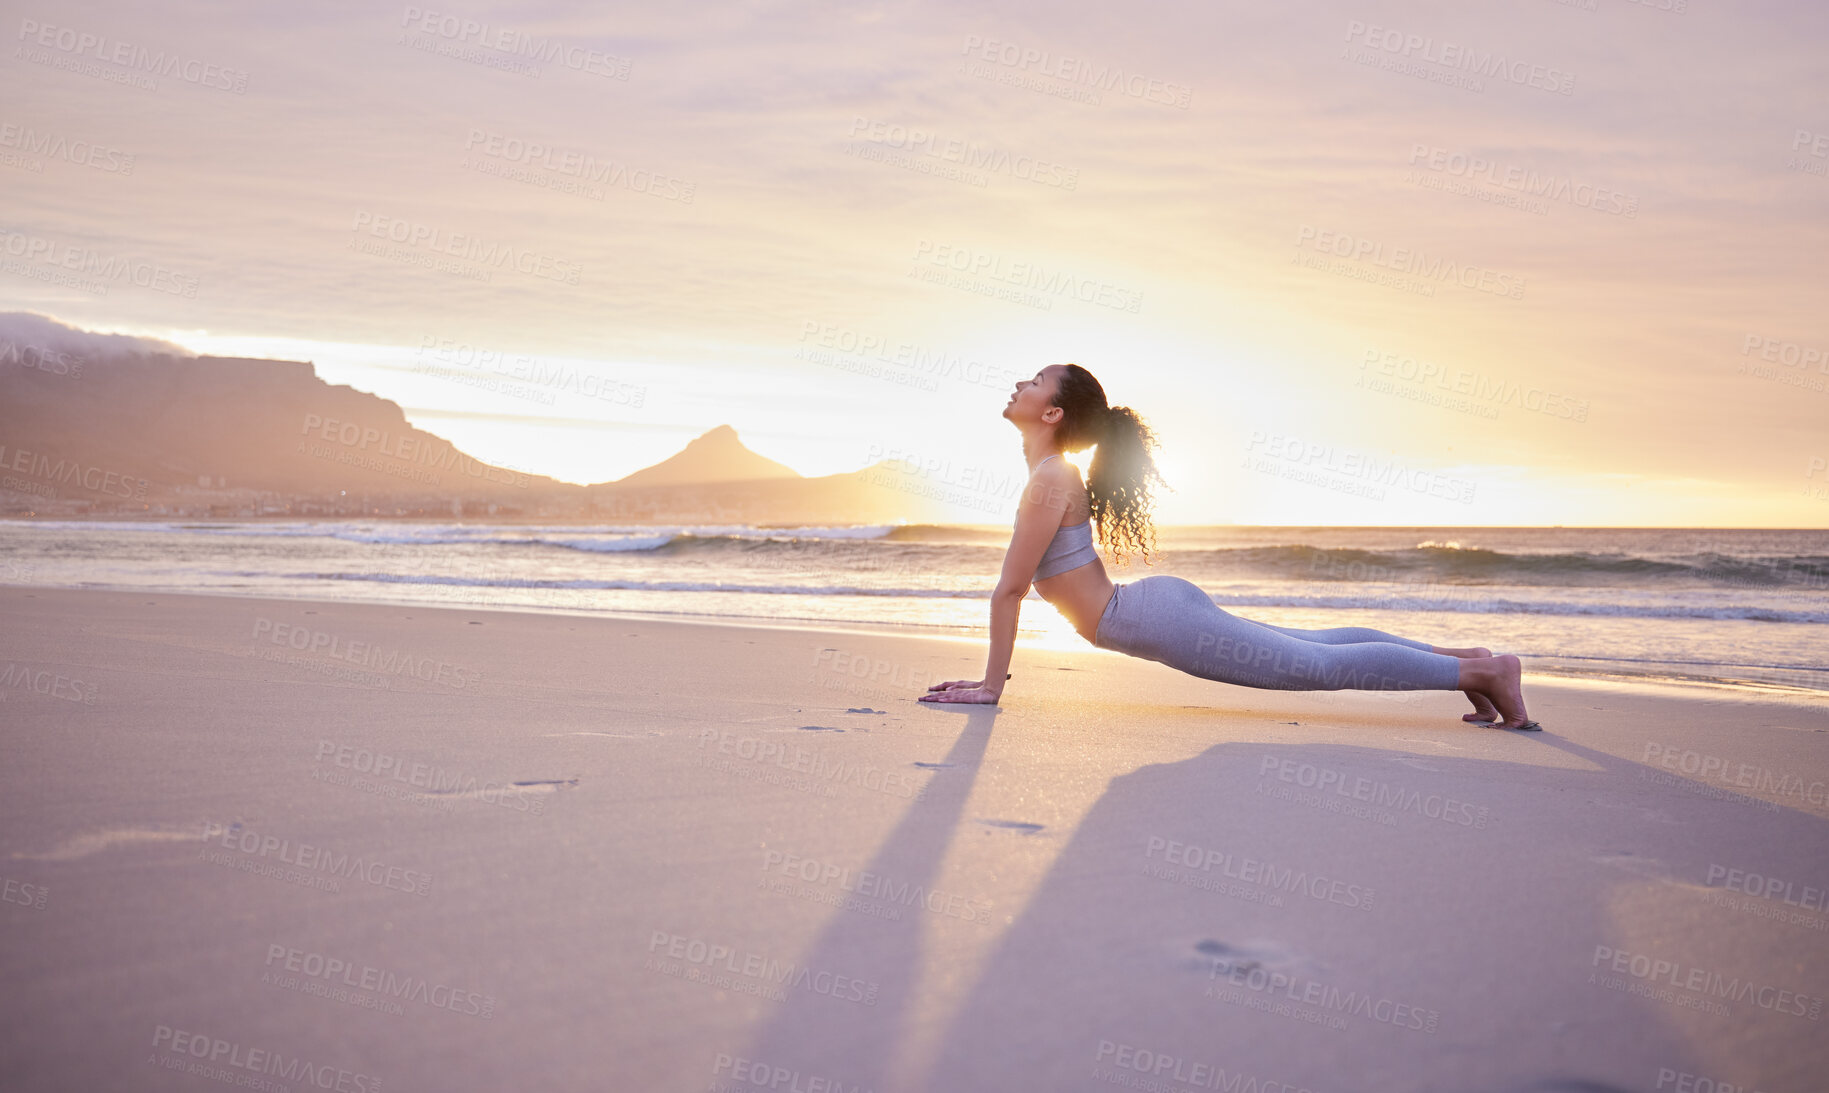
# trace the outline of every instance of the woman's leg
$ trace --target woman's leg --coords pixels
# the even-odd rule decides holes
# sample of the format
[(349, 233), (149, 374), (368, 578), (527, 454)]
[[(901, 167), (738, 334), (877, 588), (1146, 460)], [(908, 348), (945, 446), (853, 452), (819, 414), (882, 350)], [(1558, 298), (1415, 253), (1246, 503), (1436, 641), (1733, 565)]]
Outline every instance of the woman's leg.
[(1461, 689), (1461, 660), (1403, 641), (1368, 641), (1334, 644), (1306, 640), (1233, 615), (1218, 607), (1204, 591), (1184, 579), (1164, 574), (1130, 582), (1111, 606), (1099, 631), (1103, 646), (1159, 662), (1205, 679), (1269, 689), (1298, 690), (1370, 689), (1374, 690)]
[(1445, 652), (1419, 640), (1400, 637), (1368, 627), (1341, 627), (1321, 629), (1304, 629), (1285, 627), (1254, 620), (1243, 620), (1301, 640), (1322, 644), (1333, 645), (1372, 642), (1383, 642), (1397, 644), (1426, 651)]
[(1164, 574), (1117, 585), (1095, 632), (1095, 645), (1166, 664), (1202, 678), (1260, 688), (1314, 690), (1361, 689), (1425, 689), (1460, 690), (1495, 707), (1501, 728), (1538, 727), (1526, 715), (1521, 686), (1521, 664), (1515, 655), (1463, 659), (1394, 642), (1370, 642), (1335, 645), (1304, 641), (1227, 613), (1190, 581)]
[[(1483, 659), (1492, 657), (1490, 650), (1480, 647), (1456, 648), (1436, 647), (1418, 640), (1400, 637), (1378, 630), (1362, 627), (1344, 627), (1321, 629), (1301, 629), (1274, 625), (1255, 620), (1247, 620), (1264, 627), (1303, 640), (1325, 644), (1345, 644), (1363, 642), (1389, 642), (1462, 659)], [(1479, 692), (1466, 692), (1475, 712), (1462, 716), (1468, 723), (1500, 721), (1500, 716), (1489, 700)]]

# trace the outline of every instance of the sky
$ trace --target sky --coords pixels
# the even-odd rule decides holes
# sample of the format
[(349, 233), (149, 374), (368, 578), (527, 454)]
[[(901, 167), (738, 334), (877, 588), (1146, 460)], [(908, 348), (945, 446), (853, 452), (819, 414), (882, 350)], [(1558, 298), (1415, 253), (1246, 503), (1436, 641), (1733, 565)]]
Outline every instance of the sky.
[(1724, 0), (1105, 4), (829, 3), (219, 4), (0, 1), (0, 309), (37, 311), (88, 329), (162, 337), (203, 353), (312, 360), (322, 376), (400, 402), (413, 422), (490, 461), (577, 482), (607, 481), (659, 461), (711, 427), (733, 425), (749, 448), (813, 476), (902, 458), (954, 479), (1017, 465), (1020, 437), (999, 415), (1014, 382), (1053, 362), (1078, 362), (1149, 422), (1161, 443), (1161, 523), (1829, 527), (1829, 4)]

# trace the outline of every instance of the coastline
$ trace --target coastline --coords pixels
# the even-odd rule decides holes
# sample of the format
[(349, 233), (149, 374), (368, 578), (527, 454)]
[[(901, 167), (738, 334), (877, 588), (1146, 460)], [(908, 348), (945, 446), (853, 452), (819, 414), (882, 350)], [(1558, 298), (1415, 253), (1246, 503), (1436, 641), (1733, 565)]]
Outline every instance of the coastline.
[[(104, 592), (128, 595), (190, 596), (334, 605), (460, 610), (772, 630), (832, 632), (866, 636), (914, 638), (970, 643), (982, 651), (988, 639), (984, 629), (922, 622), (850, 619), (839, 621), (812, 616), (774, 615), (740, 615), (703, 612), (602, 609), (569, 605), (512, 603), (448, 603), (405, 598), (334, 596), (331, 586), (315, 587), (308, 596), (280, 597), (268, 590), (232, 591), (170, 590), (98, 582), (79, 587), (0, 583), (0, 590), (37, 589), (61, 592)], [(1527, 678), (1573, 685), (1590, 684), (1628, 688), (1667, 689), (1679, 694), (1693, 689), (1699, 696), (1714, 692), (1829, 710), (1829, 669), (1823, 669), (1823, 687), (1788, 685), (1770, 680), (1601, 669), (1576, 671), (1552, 662), (1587, 658), (1550, 656), (1525, 658)], [(1032, 593), (1024, 602), (1025, 615), (1017, 647), (1062, 654), (1097, 651), (1059, 618), (1050, 605)], [(1033, 627), (1034, 612), (1041, 612), (1050, 625), (1045, 629)], [(1772, 670), (1802, 674), (1800, 669), (1774, 665)]]

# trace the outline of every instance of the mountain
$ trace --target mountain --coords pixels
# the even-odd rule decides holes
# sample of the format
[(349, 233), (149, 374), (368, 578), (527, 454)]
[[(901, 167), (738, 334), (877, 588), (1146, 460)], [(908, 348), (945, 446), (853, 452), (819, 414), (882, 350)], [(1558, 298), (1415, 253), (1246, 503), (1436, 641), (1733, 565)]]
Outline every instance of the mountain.
[(637, 471), (614, 482), (617, 487), (658, 487), (716, 482), (733, 482), (802, 477), (789, 467), (759, 455), (742, 444), (735, 429), (728, 425), (720, 425), (691, 441), (682, 451), (658, 464)]
[(475, 516), (662, 523), (731, 522), (774, 525), (1002, 522), (982, 484), (949, 499), (948, 486), (931, 474), (889, 461), (849, 473), (810, 478), (748, 449), (730, 425), (713, 427), (667, 459), (615, 481), (581, 486), (482, 462), (437, 435), (411, 426), (399, 404), (366, 392), (324, 382), (309, 362), (199, 356), (167, 342), (79, 330), (41, 315), (3, 312), (0, 316), (0, 514), (12, 515), (365, 516)]
[(290, 504), (295, 513), (334, 505), (364, 511), (365, 498), (390, 510), (451, 512), (453, 500), (516, 506), (575, 487), (481, 462), (433, 434), (411, 427), (398, 404), (346, 386), (328, 384), (305, 362), (195, 356), (167, 343), (89, 334), (35, 315), (4, 315), (0, 321), (0, 486), (48, 511), (148, 511), (223, 506)]

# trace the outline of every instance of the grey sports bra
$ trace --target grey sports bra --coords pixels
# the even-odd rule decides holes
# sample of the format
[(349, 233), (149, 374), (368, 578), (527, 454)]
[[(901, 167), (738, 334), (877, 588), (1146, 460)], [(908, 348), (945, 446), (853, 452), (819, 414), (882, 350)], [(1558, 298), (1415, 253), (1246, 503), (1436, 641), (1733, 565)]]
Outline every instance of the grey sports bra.
[[(1039, 563), (1034, 576), (1036, 580), (1048, 578), (1095, 562), (1099, 559), (1094, 545), (1090, 519), (1081, 523), (1059, 527)], [(1043, 462), (1056, 456), (1048, 456)]]

